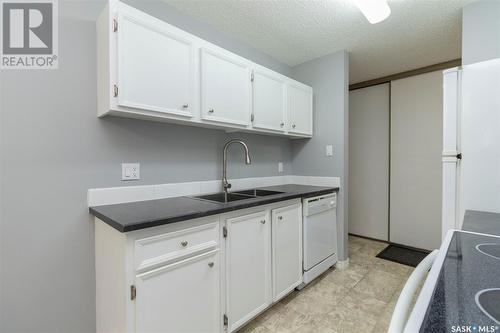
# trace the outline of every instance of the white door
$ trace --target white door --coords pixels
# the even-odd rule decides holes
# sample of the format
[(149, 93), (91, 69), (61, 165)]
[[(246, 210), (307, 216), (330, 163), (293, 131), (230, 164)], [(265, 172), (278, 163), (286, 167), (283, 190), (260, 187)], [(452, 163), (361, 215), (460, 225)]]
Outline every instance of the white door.
[(354, 90), (349, 93), (349, 218), (348, 225), (349, 233), (353, 234), (388, 241), (389, 231), (389, 142), (390, 132), (389, 128), (390, 120), (390, 84), (382, 84), (375, 86)]
[(289, 116), (288, 123), (288, 131), (291, 133), (312, 135), (313, 117), (313, 95), (311, 89), (290, 83), (287, 88), (288, 104), (288, 112)]
[(293, 205), (277, 209), (272, 210), (272, 251), (273, 273), (273, 300), (276, 301), (283, 297), (291, 291), (302, 282), (302, 213), (301, 204), (299, 203)]
[(271, 302), (271, 241), (270, 237), (271, 227), (269, 215), (266, 211), (251, 214), (226, 220), (227, 235), (226, 240), (226, 301), (229, 332), (233, 331), (267, 307)]
[(188, 332), (198, 333), (203, 332), (221, 332), (222, 315), (220, 309), (220, 283), (219, 252), (216, 250), (141, 274), (136, 277), (137, 296), (135, 302), (136, 332), (169, 332), (173, 333)]
[(229, 54), (221, 53), (206, 49), (201, 49), (201, 76), (202, 118), (206, 120), (245, 126), (249, 125), (250, 115), (250, 95), (251, 91), (250, 80), (250, 70), (248, 64), (243, 60)]
[(441, 71), (436, 71), (391, 82), (391, 146), (390, 179), (390, 241), (396, 243), (423, 249), (432, 250), (437, 248), (441, 245), (442, 171), (441, 161), (443, 130), (443, 80)]
[(459, 162), (460, 168), (460, 203), (459, 226), (462, 227), (463, 217), (466, 210), (476, 210), (500, 213), (500, 59), (492, 60), (465, 66), (462, 71), (462, 103), (460, 127), (460, 150), (463, 159)]
[(258, 70), (254, 70), (253, 75), (253, 113), (252, 127), (256, 128), (284, 132), (286, 130), (285, 126), (286, 108), (286, 85), (284, 80), (270, 71)]
[(195, 68), (194, 60), (195, 54), (194, 47), (190, 40), (176, 35), (163, 26), (158, 24), (146, 22), (128, 15), (120, 14), (118, 24), (118, 104), (122, 106), (154, 111), (181, 116), (192, 117), (195, 106)]

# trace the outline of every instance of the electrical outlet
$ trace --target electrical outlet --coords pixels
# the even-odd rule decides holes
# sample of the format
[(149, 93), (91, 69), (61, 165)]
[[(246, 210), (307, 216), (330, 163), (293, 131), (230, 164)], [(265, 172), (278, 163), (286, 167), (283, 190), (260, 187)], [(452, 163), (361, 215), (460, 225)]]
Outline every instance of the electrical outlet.
[(283, 172), (283, 164), (284, 163), (280, 162), (278, 164), (278, 172), (281, 173)]
[(122, 180), (124, 181), (135, 180), (139, 180), (140, 178), (140, 164), (138, 163), (122, 163)]
[(333, 156), (333, 146), (331, 145), (327, 145), (326, 148), (326, 156), (329, 157)]

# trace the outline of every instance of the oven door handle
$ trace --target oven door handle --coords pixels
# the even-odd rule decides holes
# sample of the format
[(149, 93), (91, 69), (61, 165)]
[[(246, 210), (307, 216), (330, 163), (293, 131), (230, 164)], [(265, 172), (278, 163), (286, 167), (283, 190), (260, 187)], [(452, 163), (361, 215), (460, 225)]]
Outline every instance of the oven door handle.
[(413, 298), (420, 284), (426, 277), (428, 272), (432, 266), (438, 254), (439, 250), (436, 249), (426, 256), (417, 266), (408, 279), (399, 297), (392, 316), (389, 328), (388, 333), (402, 333), (407, 321), (412, 303)]

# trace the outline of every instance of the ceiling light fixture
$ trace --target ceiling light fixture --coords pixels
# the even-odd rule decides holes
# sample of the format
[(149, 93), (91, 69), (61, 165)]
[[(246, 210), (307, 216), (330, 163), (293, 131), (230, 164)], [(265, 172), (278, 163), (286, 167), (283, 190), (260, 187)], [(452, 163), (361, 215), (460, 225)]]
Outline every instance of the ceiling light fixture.
[(378, 23), (384, 20), (391, 14), (391, 10), (386, 0), (352, 0), (358, 8), (364, 15), (368, 21), (372, 24)]

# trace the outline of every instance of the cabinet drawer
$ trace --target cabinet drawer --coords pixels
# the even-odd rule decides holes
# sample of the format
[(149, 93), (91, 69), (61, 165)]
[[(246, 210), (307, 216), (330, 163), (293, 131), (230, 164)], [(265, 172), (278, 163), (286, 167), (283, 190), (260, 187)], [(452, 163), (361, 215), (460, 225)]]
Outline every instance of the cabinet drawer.
[(135, 241), (134, 265), (137, 271), (142, 271), (173, 262), (211, 250), (217, 249), (219, 241), (219, 223), (215, 222), (177, 231), (140, 239)]

